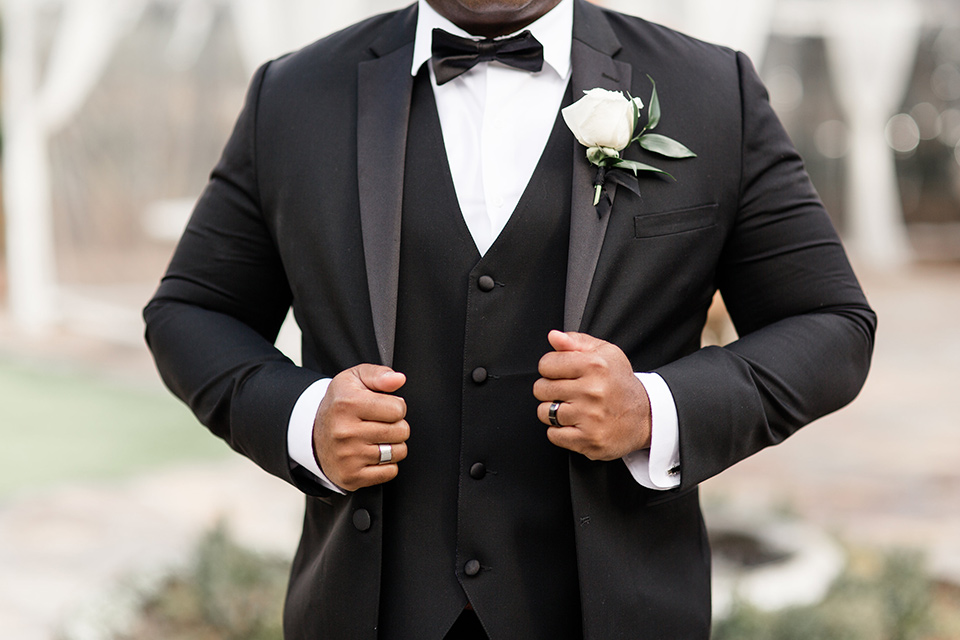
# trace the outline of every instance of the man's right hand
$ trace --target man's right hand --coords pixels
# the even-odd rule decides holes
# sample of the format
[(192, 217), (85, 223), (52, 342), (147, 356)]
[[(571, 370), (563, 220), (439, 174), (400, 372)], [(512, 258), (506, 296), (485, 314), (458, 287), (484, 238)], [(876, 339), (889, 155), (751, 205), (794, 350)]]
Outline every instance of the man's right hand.
[[(333, 378), (319, 407), (313, 429), (314, 449), (322, 471), (331, 482), (345, 490), (349, 491), (390, 481), (398, 475), (398, 463), (408, 455), (406, 442), (411, 432), (405, 419), (406, 405), (402, 398), (390, 395), (405, 384), (405, 376), (385, 366), (362, 364), (346, 370)], [(392, 463), (380, 464), (380, 444), (392, 444)]]

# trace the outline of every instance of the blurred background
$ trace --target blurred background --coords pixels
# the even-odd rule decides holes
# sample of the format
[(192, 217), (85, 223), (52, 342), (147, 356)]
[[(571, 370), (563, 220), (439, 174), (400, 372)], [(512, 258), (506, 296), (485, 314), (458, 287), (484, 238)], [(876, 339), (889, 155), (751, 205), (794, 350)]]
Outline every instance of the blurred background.
[[(259, 63), (370, 15), (408, 4), (390, 0), (3, 0), (2, 5), (2, 205), (0, 222), (0, 638), (107, 637), (130, 616), (129, 594), (190, 557), (199, 536), (223, 520), (244, 547), (290, 556), (298, 534), (300, 496), (229, 452), (164, 391), (143, 345), (140, 310), (152, 292), (241, 107), (248, 79)], [(719, 522), (733, 513), (748, 523), (774, 512), (809, 524), (852, 547), (915, 549), (935, 583), (960, 585), (960, 335), (960, 0), (609, 0), (601, 3), (749, 53), (767, 84), (774, 106), (803, 157), (881, 320), (874, 363), (865, 391), (852, 406), (800, 432), (787, 445), (764, 452), (704, 486), (705, 504)], [(723, 342), (734, 337), (719, 308), (705, 332), (706, 341)], [(297, 327), (287, 324), (279, 342), (296, 359)]]

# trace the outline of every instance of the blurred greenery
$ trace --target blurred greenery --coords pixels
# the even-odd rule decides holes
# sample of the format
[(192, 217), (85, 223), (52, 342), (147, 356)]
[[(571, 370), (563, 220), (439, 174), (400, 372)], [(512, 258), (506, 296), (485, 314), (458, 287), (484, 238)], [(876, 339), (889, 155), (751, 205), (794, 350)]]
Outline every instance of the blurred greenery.
[(121, 476), (172, 463), (229, 456), (228, 447), (209, 433), (180, 402), (159, 388), (152, 390), (79, 372), (41, 370), (28, 365), (0, 360), (0, 472), (0, 500), (16, 491), (76, 480), (96, 480)]
[(230, 537), (222, 523), (209, 533), (199, 544), (193, 564), (183, 574), (172, 578), (144, 604), (141, 617), (125, 637), (131, 640), (165, 640), (172, 637), (181, 640), (282, 640), (282, 605), (289, 569), (289, 561), (256, 553), (238, 546)]
[[(960, 588), (934, 582), (925, 570), (923, 556), (913, 552), (864, 549), (850, 550), (851, 561), (824, 601), (816, 605), (768, 613), (740, 604), (729, 618), (715, 624), (712, 640), (955, 640), (960, 637)], [(201, 541), (190, 566), (166, 582), (144, 601), (139, 618), (122, 640), (157, 640), (171, 638), (182, 640), (281, 640), (282, 603), (289, 561), (255, 553), (236, 545), (223, 525), (219, 525)]]
[(916, 553), (901, 551), (883, 552), (856, 550), (851, 555), (850, 565), (833, 587), (824, 601), (816, 605), (768, 613), (742, 603), (736, 606), (731, 616), (715, 625), (712, 640), (942, 640), (960, 638), (960, 600), (953, 588), (935, 583), (926, 572), (922, 555)]

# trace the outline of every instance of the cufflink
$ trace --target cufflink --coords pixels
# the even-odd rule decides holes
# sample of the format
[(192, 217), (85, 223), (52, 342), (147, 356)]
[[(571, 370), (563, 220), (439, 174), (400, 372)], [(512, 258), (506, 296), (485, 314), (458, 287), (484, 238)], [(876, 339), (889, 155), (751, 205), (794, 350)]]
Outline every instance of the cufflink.
[(671, 477), (675, 477), (679, 475), (680, 473), (680, 465), (678, 464), (669, 469), (666, 474)]

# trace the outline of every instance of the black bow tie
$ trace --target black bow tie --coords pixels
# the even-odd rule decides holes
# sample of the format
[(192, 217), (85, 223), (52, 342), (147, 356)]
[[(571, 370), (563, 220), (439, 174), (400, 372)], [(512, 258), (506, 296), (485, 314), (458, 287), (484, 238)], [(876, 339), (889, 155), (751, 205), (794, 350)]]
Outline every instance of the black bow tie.
[(469, 70), (479, 62), (495, 60), (502, 63), (525, 71), (536, 72), (541, 71), (544, 61), (542, 44), (527, 30), (511, 38), (474, 40), (454, 35), (436, 27), (433, 31), (432, 52), (432, 62), (438, 85), (444, 84)]

